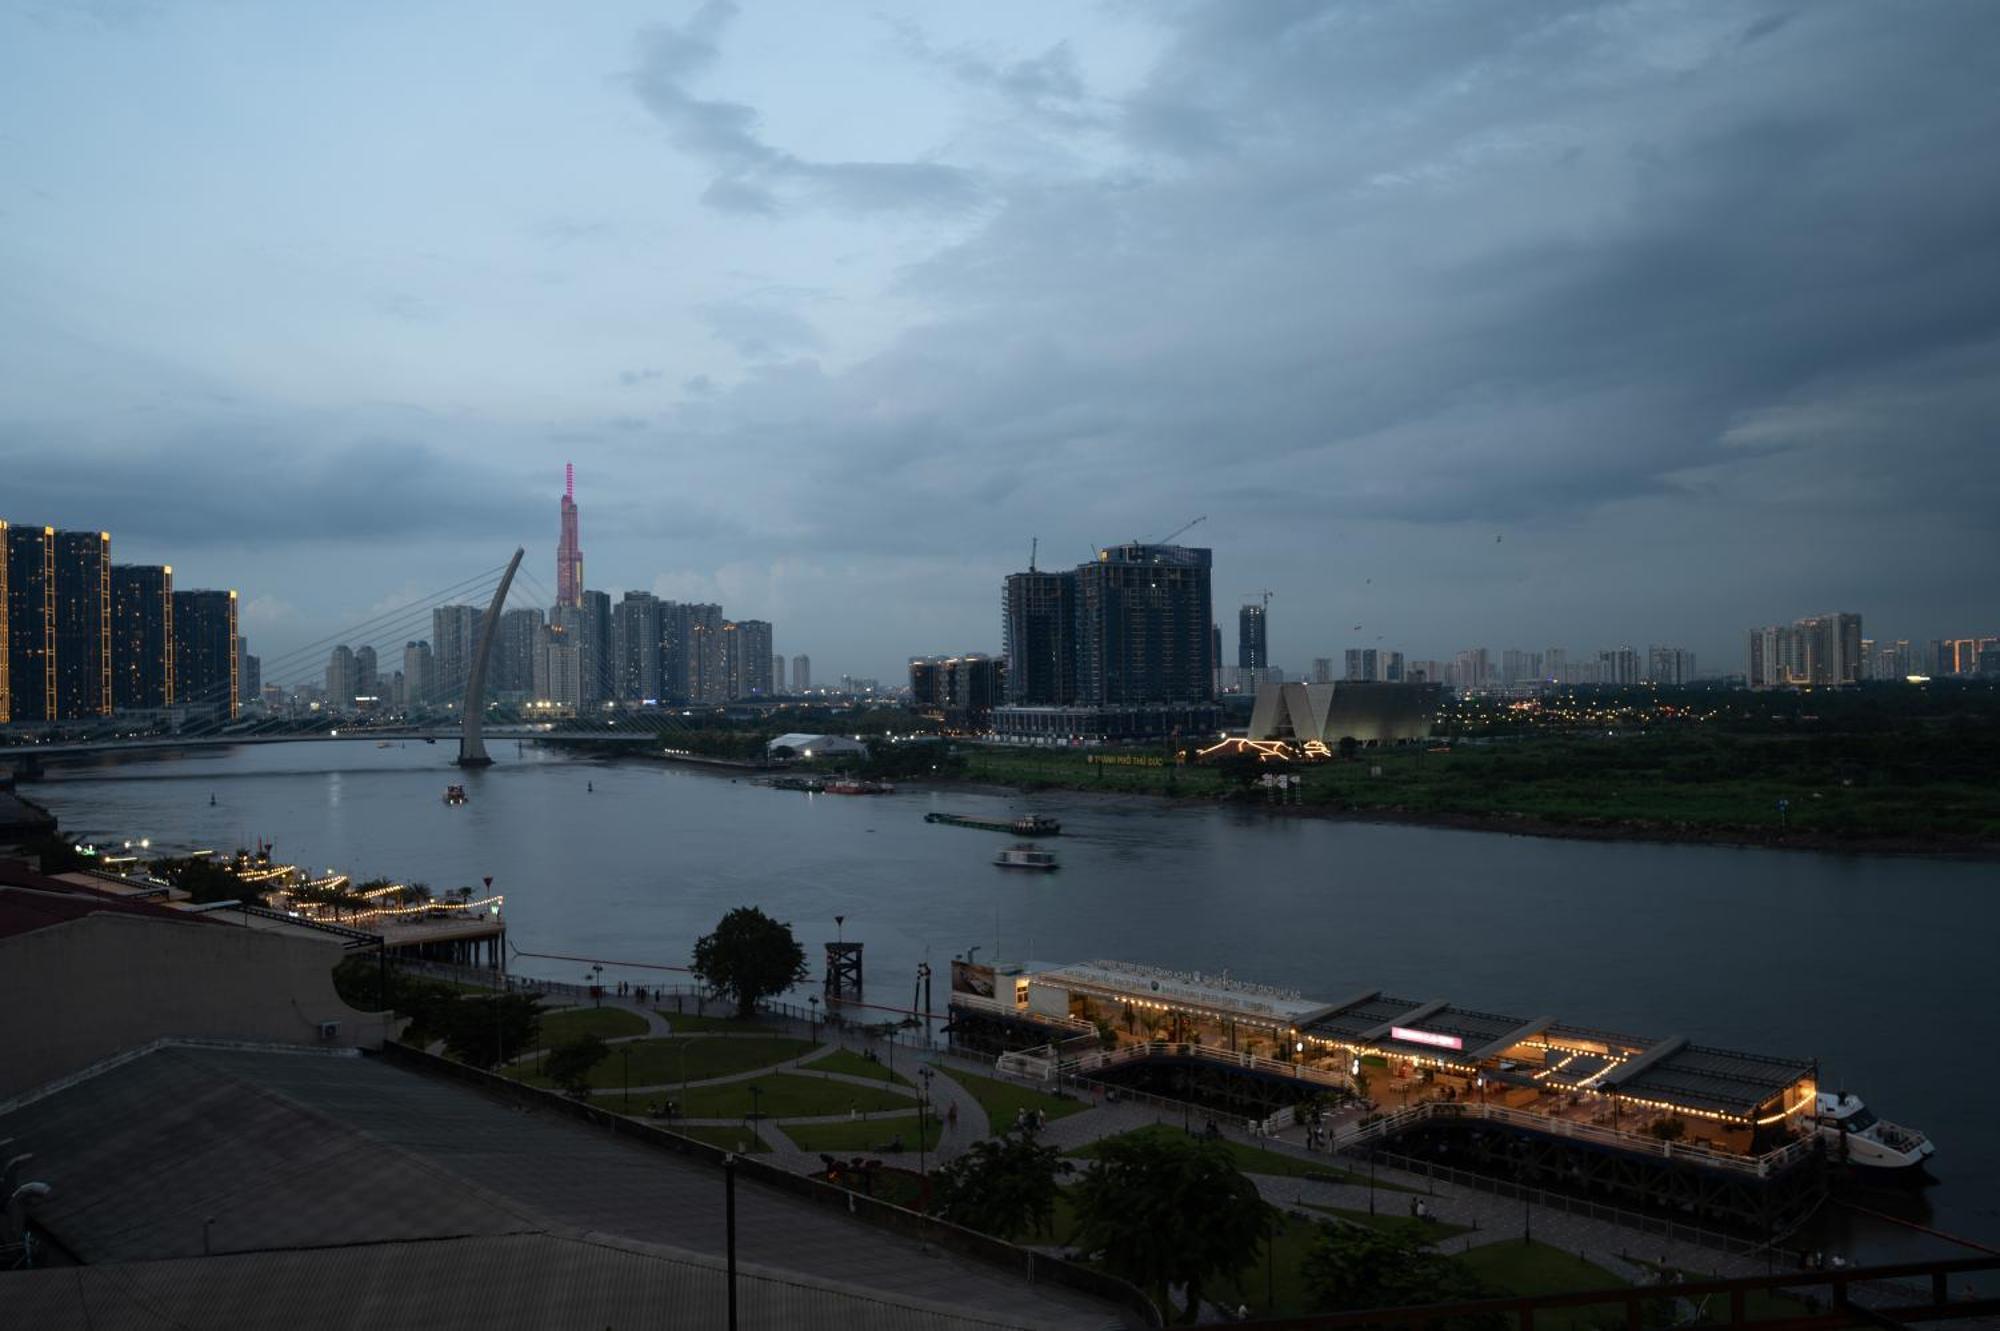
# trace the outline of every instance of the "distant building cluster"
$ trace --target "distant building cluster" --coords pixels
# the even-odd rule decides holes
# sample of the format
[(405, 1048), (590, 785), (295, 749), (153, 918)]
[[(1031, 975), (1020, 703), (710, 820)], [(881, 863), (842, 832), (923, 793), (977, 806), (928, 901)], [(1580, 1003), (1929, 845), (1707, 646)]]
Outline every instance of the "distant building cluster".
[(1747, 681), (1751, 688), (1851, 686), (1866, 678), (1861, 615), (1849, 613), (1836, 613), (1799, 619), (1792, 624), (1753, 629), (1749, 635)]
[(994, 709), (1005, 700), (1006, 659), (979, 653), (968, 653), (955, 656), (911, 658), (909, 665), (912, 710), (939, 720), (946, 730), (961, 733), (983, 732), (991, 728)]
[[(786, 693), (786, 662), (774, 649), (773, 626), (764, 619), (729, 620), (718, 603), (678, 603), (641, 591), (627, 591), (615, 603), (607, 592), (586, 588), (573, 467), (566, 467), (556, 559), (557, 602), (547, 610), (520, 608), (502, 610), (488, 664), (486, 696), (522, 703), (538, 715), (571, 716), (613, 707), (716, 705), (774, 697)], [(324, 706), (339, 713), (388, 707), (399, 710), (450, 709), (463, 699), (488, 613), (482, 606), (455, 604), (433, 608), (430, 639), (406, 643), (398, 671), (378, 672), (372, 648), (334, 647), (326, 668)], [(811, 688), (810, 659), (800, 654), (791, 659), (791, 693)]]
[(72, 531), (0, 521), (0, 724), (47, 725), (105, 719), (116, 715), (236, 718), (243, 702), (257, 697), (258, 661), (246, 653), (238, 628), (235, 590), (175, 590), (171, 565), (114, 565), (108, 531)]

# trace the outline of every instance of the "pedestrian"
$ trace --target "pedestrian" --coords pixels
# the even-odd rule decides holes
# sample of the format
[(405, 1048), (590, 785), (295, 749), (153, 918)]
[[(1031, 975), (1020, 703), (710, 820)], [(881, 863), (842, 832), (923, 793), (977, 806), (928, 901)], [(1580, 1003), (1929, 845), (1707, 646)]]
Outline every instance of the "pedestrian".
[(1409, 1215), (1413, 1218), (1417, 1217), (1418, 1213), (1418, 1202), (1415, 1197), (1411, 1197), (1408, 1203)]
[(1014, 1126), (1017, 1131), (1025, 1129), (1027, 1123), (1025, 1107), (1017, 1107), (1016, 1116)]
[(949, 1107), (947, 1111), (946, 1118), (947, 1129), (955, 1128), (958, 1116), (957, 1102), (953, 1102)]

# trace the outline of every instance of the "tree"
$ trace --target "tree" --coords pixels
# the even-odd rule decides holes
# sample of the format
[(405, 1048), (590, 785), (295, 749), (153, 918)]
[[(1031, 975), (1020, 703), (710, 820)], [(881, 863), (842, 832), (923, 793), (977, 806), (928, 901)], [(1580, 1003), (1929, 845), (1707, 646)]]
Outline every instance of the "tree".
[(1271, 1232), (1273, 1214), (1222, 1143), (1159, 1132), (1142, 1132), (1101, 1142), (1097, 1159), (1073, 1192), (1079, 1223), (1074, 1246), (1101, 1256), (1108, 1269), (1153, 1293), (1163, 1309), (1171, 1309), (1168, 1288), (1176, 1283), (1186, 1286), (1186, 1322), (1198, 1319), (1204, 1282), (1239, 1272), (1253, 1261)]
[(608, 1044), (599, 1036), (591, 1032), (558, 1046), (547, 1053), (545, 1071), (550, 1080), (571, 1095), (580, 1098), (588, 1091), (590, 1073), (609, 1053)]
[[(1386, 1230), (1357, 1225), (1324, 1223), (1300, 1267), (1303, 1282), (1316, 1307), (1326, 1311), (1383, 1308), (1472, 1300), (1487, 1294), (1468, 1270), (1430, 1248), (1413, 1220), (1406, 1229)], [(1446, 1331), (1467, 1331), (1499, 1323), (1497, 1316), (1445, 1321)]]
[(540, 994), (506, 993), (488, 996), (461, 996), (427, 1015), (445, 1042), (446, 1054), (472, 1066), (488, 1069), (514, 1058), (532, 1046), (540, 1028)]
[(1060, 1192), (1058, 1178), (1074, 1168), (1057, 1147), (1040, 1145), (1032, 1132), (1011, 1130), (998, 1139), (981, 1141), (933, 1174), (935, 1211), (948, 1221), (1011, 1240), (1026, 1234), (1048, 1234), (1053, 1226), (1055, 1205)]
[(742, 1018), (753, 1017), (758, 1002), (808, 978), (805, 951), (793, 936), (789, 924), (776, 922), (754, 907), (739, 907), (723, 917), (714, 932), (697, 940), (693, 954), (693, 972), (719, 994), (734, 1001)]

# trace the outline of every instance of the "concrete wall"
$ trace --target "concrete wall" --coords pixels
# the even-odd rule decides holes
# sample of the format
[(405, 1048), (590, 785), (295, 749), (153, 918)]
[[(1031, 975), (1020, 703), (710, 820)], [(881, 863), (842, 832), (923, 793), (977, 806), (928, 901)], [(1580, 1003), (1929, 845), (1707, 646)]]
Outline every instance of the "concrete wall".
[[(161, 1037), (193, 1037), (323, 1046), (380, 1048), (385, 1018), (351, 1009), (337, 997), (330, 973), (344, 953), (338, 942), (266, 934), (226, 925), (153, 920), (100, 913), (0, 940), (0, 1101)], [(323, 1020), (339, 1023), (335, 1040), (322, 1041), (318, 1027)]]

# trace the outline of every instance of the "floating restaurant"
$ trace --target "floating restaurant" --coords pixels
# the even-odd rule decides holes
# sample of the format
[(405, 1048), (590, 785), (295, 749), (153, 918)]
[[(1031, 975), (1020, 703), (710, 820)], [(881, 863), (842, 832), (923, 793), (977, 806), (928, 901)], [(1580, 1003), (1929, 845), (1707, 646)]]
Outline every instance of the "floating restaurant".
[(1815, 1060), (1724, 1050), (1674, 1036), (1647, 1038), (1570, 1024), (1552, 1014), (1520, 1017), (1367, 990), (1332, 1001), (1216, 975), (1100, 961), (997, 973), (990, 967), (953, 964), (953, 1039), (998, 1054), (999, 1069), (1020, 1075), (1149, 1090), (1259, 1118), (1323, 1096), (1335, 1149), (1397, 1152), (1526, 1183), (1780, 1232), (1799, 1222), (1825, 1193), (1826, 1135)]

